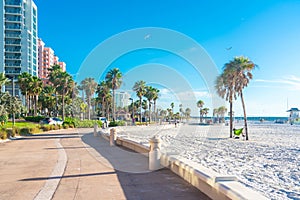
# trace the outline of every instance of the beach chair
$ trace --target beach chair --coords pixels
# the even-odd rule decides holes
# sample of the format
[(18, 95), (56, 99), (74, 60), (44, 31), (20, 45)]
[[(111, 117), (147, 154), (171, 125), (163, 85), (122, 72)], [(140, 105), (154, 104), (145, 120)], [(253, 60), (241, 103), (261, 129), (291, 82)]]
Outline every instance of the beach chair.
[(235, 136), (235, 139), (238, 139), (240, 136), (241, 134), (244, 138), (243, 129), (244, 128), (236, 129), (234, 127), (233, 132)]

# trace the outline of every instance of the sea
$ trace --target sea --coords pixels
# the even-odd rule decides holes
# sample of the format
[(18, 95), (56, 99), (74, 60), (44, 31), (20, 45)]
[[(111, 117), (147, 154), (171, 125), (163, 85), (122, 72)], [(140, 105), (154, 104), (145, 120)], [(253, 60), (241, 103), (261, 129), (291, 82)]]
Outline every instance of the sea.
[[(288, 117), (277, 117), (271, 116), (273, 117), (264, 116), (262, 117), (247, 117), (247, 121), (250, 123), (274, 123), (283, 124), (288, 123)], [(244, 120), (244, 117), (234, 117), (234, 121), (236, 122), (240, 122)], [(205, 117), (202, 119), (211, 120), (214, 118), (212, 117)], [(225, 121), (229, 121), (230, 119), (229, 117), (225, 117)], [(194, 119), (199, 119), (199, 117), (191, 117)]]

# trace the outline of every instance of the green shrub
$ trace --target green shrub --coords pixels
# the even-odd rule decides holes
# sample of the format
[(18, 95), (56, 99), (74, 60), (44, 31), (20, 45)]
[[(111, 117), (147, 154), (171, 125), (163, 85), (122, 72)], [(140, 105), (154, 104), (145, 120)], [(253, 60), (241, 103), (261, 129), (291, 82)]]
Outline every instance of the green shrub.
[(74, 118), (66, 117), (64, 121), (63, 126), (68, 125), (69, 128), (93, 128), (95, 123), (97, 123), (98, 127), (102, 127), (102, 122), (99, 120), (79, 120), (78, 118)]
[(41, 133), (39, 132), (41, 132), (39, 128), (37, 127), (33, 127), (35, 128), (29, 128), (29, 134)]
[(52, 130), (49, 128), (52, 128), (48, 125), (45, 125), (40, 128), (45, 132)]
[(21, 128), (20, 131), (20, 135), (25, 136), (30, 135), (30, 129), (28, 128)]
[(4, 140), (7, 139), (8, 136), (6, 130), (4, 129), (0, 129), (0, 139)]
[(34, 122), (39, 122), (46, 117), (42, 116), (28, 116), (23, 118), (27, 121)]
[(121, 126), (125, 126), (125, 121), (112, 121), (109, 123), (109, 127)]
[(64, 121), (63, 125), (70, 125), (68, 126), (73, 125), (73, 127), (78, 127), (76, 126), (78, 123), (79, 119), (76, 118), (66, 117)]
[(8, 115), (1, 115), (0, 118), (1, 125), (3, 125), (7, 123), (8, 119)]
[(16, 136), (15, 135), (14, 131), (12, 130), (14, 129), (8, 128), (10, 129), (5, 129), (5, 130), (7, 134), (7, 138), (12, 137)]
[(55, 130), (55, 126), (53, 125), (49, 125), (50, 130)]
[(20, 135), (20, 128), (16, 127), (15, 127), (12, 129), (13, 131), (14, 136), (13, 137), (16, 135)]
[(97, 125), (101, 127), (102, 125), (102, 123), (96, 120), (85, 120), (79, 121), (80, 120), (76, 121), (76, 125), (74, 126), (77, 128), (93, 128), (95, 123), (97, 123)]
[(90, 128), (94, 127), (94, 125), (95, 121), (91, 120), (82, 120), (84, 121), (79, 121), (77, 125), (75, 126), (78, 128)]
[(13, 127), (13, 128), (2, 129), (6, 131), (7, 135), (7, 137), (15, 137), (16, 135), (20, 135), (20, 131), (21, 129), (17, 127)]
[(69, 125), (67, 124), (63, 124), (63, 128), (66, 129), (70, 128), (69, 127)]

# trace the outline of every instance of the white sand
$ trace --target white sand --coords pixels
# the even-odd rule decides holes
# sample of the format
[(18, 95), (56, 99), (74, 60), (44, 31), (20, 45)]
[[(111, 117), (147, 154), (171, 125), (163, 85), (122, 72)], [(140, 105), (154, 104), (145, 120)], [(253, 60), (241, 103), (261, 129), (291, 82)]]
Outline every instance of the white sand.
[[(188, 159), (192, 160), (223, 174), (236, 175), (242, 183), (272, 199), (300, 199), (300, 126), (293, 126), (286, 124), (259, 124), (249, 123), (249, 135), (250, 141), (244, 141), (241, 139), (229, 139), (229, 127), (217, 125), (211, 126), (187, 125), (181, 125), (175, 128), (175, 125), (132, 127), (118, 127), (118, 134), (126, 138), (148, 145), (149, 138), (158, 135), (162, 141), (162, 151), (172, 154), (179, 154)], [(238, 128), (243, 126), (241, 123), (234, 125)]]

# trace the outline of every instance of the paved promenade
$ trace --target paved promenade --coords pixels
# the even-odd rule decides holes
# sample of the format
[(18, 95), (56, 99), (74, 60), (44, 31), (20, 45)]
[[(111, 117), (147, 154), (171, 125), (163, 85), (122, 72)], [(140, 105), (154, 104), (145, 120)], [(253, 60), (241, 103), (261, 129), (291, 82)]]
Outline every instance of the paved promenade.
[(192, 186), (167, 169), (163, 169), (153, 172), (148, 171), (148, 159), (142, 155), (125, 150), (118, 147), (111, 147), (107, 141), (101, 137), (94, 137), (92, 133), (93, 129), (72, 129), (67, 130), (62, 130), (24, 138), (0, 144), (0, 199), (7, 200), (18, 199), (23, 200), (30, 199), (41, 200), (53, 199), (57, 200), (80, 199), (117, 199), (141, 200), (154, 199), (199, 199), (208, 200), (209, 198)]

